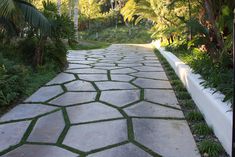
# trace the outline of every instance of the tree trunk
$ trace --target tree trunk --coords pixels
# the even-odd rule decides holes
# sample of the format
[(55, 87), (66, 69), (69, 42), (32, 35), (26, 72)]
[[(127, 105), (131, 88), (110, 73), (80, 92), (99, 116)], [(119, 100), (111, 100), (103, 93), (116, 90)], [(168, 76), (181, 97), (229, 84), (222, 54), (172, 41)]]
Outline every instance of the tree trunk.
[[(188, 6), (189, 14), (189, 18), (190, 22), (192, 19), (192, 15), (191, 8), (192, 10), (191, 5), (191, 4), (190, 0), (188, 0)], [(189, 26), (189, 40), (192, 40), (192, 28), (193, 27)]]
[(216, 23), (214, 13), (212, 6), (211, 0), (205, 0), (205, 7), (208, 17), (209, 20), (212, 26), (212, 29), (214, 30), (210, 31), (216, 34), (214, 34), (216, 39), (217, 45), (218, 48), (221, 49), (223, 48), (224, 44), (223, 40), (219, 31), (216, 25)]
[(57, 7), (59, 15), (61, 15), (61, 0), (57, 0)]
[(43, 54), (45, 42), (47, 39), (47, 37), (45, 36), (41, 37), (40, 36), (39, 42), (35, 49), (35, 54), (33, 60), (33, 64), (35, 67), (39, 66), (43, 64)]
[(78, 38), (78, 0), (74, 0), (74, 25), (76, 33), (76, 38)]

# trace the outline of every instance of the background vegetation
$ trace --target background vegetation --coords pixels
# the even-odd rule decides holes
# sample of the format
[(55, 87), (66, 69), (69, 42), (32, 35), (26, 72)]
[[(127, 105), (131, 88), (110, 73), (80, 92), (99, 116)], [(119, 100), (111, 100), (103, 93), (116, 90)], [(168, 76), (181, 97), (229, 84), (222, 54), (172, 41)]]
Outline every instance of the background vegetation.
[[(206, 81), (201, 83), (206, 87), (210, 87), (215, 88), (215, 92), (219, 91), (226, 95), (224, 101), (232, 101), (233, 91), (233, 81), (232, 77), (233, 73), (232, 54), (232, 32), (233, 10), (235, 6), (235, 1), (231, 0), (1, 0), (0, 5), (0, 114), (1, 114), (31, 94), (65, 68), (67, 65), (66, 57), (67, 49), (87, 49), (102, 48), (106, 47), (112, 43), (149, 43), (153, 40), (161, 40), (163, 46), (192, 67), (195, 72), (201, 74)], [(205, 125), (202, 115), (195, 109), (192, 101), (184, 88), (171, 70), (166, 70), (171, 78), (171, 82), (177, 92), (177, 96), (185, 110), (189, 110), (186, 117), (190, 122), (194, 122), (191, 126), (192, 132), (201, 136), (205, 136), (207, 141), (200, 141), (199, 148), (202, 154), (213, 156), (217, 156), (224, 153), (221, 147), (215, 140), (212, 134), (211, 128)]]
[(153, 22), (152, 31), (154, 31), (151, 38), (160, 39), (165, 47), (174, 53), (192, 67), (195, 72), (201, 74), (206, 81), (202, 83), (207, 87), (211, 87), (215, 88), (215, 91), (220, 91), (226, 96), (224, 101), (232, 101), (233, 91), (232, 71), (233, 67), (232, 62), (232, 34), (233, 10), (235, 6), (235, 1), (227, 0), (160, 0), (129, 0), (121, 10), (125, 21), (138, 23), (146, 20)]
[[(232, 101), (233, 90), (232, 89), (232, 29), (233, 11), (235, 2), (230, 0), (122, 0), (79, 0), (6, 0), (2, 0), (0, 4), (0, 39), (1, 86), (0, 97), (3, 104), (8, 104), (25, 93), (24, 84), (28, 73), (36, 73), (45, 67), (48, 67), (48, 73), (52, 72), (56, 73), (61, 70), (66, 66), (66, 56), (67, 48), (82, 49), (104, 48), (111, 43), (148, 43), (155, 39), (161, 40), (166, 49), (171, 51), (192, 67), (196, 73), (200, 73), (206, 81), (202, 83), (207, 87), (212, 87), (226, 95), (224, 101)], [(20, 88), (15, 88), (16, 91), (10, 91), (5, 86), (10, 82), (22, 82), (22, 85), (15, 83)], [(12, 78), (13, 75), (20, 76)]]
[(57, 5), (55, 3), (43, 1), (41, 4), (42, 8), (39, 10), (30, 3), (26, 1), (14, 0), (3, 0), (0, 4), (0, 110), (0, 114), (10, 107), (9, 105), (15, 104), (33, 93), (37, 89), (51, 79), (67, 65), (66, 55), (69, 44), (72, 43), (75, 37), (75, 32), (72, 20), (65, 14), (58, 15)]

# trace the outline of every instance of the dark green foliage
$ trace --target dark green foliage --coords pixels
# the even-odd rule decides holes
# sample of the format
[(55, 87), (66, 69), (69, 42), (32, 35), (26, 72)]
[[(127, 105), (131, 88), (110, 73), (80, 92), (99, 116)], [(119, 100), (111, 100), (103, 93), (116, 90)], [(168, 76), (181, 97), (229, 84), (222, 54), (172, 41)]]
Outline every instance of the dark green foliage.
[(181, 99), (191, 99), (191, 98), (190, 94), (186, 91), (177, 91), (176, 96), (177, 94), (177, 98), (178, 97)]
[(187, 112), (186, 119), (190, 121), (197, 122), (203, 120), (203, 117), (201, 113), (197, 111), (192, 111), (188, 113)]
[[(59, 71), (59, 69), (56, 64), (52, 64), (52, 63), (44, 65), (44, 66), (37, 67), (37, 69), (32, 69), (32, 67), (28, 65), (24, 65), (21, 59), (20, 58), (16, 58), (12, 55), (10, 59), (3, 57), (4, 52), (0, 52), (0, 116), (4, 111), (4, 110), (8, 109), (9, 105), (16, 103), (22, 99), (30, 95), (34, 92), (41, 86), (53, 78)], [(13, 53), (9, 50), (8, 51), (9, 53)]]
[(175, 84), (174, 88), (176, 91), (187, 92), (186, 88), (182, 85), (180, 84), (176, 85)]
[[(62, 41), (58, 39), (53, 39), (55, 40), (47, 40), (47, 42), (43, 50), (43, 65), (49, 63), (53, 65), (58, 66), (58, 69), (62, 69), (66, 66), (67, 62), (66, 56), (67, 52), (67, 49)], [(16, 47), (18, 51), (14, 53), (18, 53), (17, 54), (16, 56), (20, 58), (17, 58), (24, 64), (32, 66), (33, 64), (33, 58), (35, 54), (35, 50), (38, 42), (39, 42), (39, 39), (36, 37), (28, 37), (18, 42), (17, 47)]]
[(225, 96), (224, 101), (234, 101), (232, 100), (233, 94), (233, 90), (232, 86), (233, 82), (232, 80), (233, 76), (232, 67), (232, 63), (231, 58), (225, 54), (223, 54), (223, 56), (220, 61), (221, 62), (215, 62), (211, 60), (207, 53), (202, 52), (198, 49), (188, 50), (178, 46), (175, 44), (176, 45), (169, 46), (166, 48), (172, 52), (183, 61), (189, 65), (194, 71), (196, 73), (200, 74), (205, 81), (201, 82), (203, 86), (215, 88), (215, 92), (219, 91), (223, 93)]
[(71, 40), (75, 38), (75, 34), (74, 23), (67, 14), (64, 13), (61, 15), (58, 14), (57, 7), (56, 3), (43, 1), (43, 13), (49, 20), (52, 24), (52, 32), (51, 37), (56, 38), (62, 38)]
[(53, 78), (60, 71), (58, 67), (52, 64), (46, 64), (46, 65), (39, 67), (38, 67), (36, 71), (31, 70), (26, 79), (27, 84), (23, 97), (25, 97), (29, 96), (39, 88), (43, 85), (45, 84)]
[(204, 123), (195, 123), (197, 124), (193, 125), (193, 132), (194, 134), (203, 135), (208, 135), (212, 134), (212, 129), (209, 127)]
[(2, 54), (0, 57), (0, 107), (4, 105), (6, 105), (12, 102), (16, 99), (23, 95), (26, 85), (25, 78), (24, 80), (26, 73), (27, 75), (27, 69), (22, 65), (13, 64), (15, 63), (7, 59), (3, 58)]
[(45, 47), (45, 51), (44, 60), (45, 63), (50, 63), (55, 65), (62, 70), (63, 69), (64, 69), (67, 64), (67, 57), (66, 59), (67, 50), (64, 44), (61, 40), (56, 40), (52, 42), (53, 43), (48, 42)]
[(186, 99), (184, 100), (179, 100), (181, 105), (185, 107), (187, 109), (192, 109), (196, 106), (195, 105), (192, 99)]
[(23, 39), (19, 41), (17, 47), (18, 53), (16, 52), (18, 56), (23, 63), (29, 65), (33, 65), (33, 59), (35, 51), (35, 50), (38, 40), (36, 37), (29, 37), (24, 39)]
[(205, 140), (201, 142), (198, 147), (200, 152), (203, 154), (206, 153), (210, 156), (208, 157), (218, 157), (219, 155), (223, 150), (222, 146), (217, 142), (210, 140)]
[(174, 86), (178, 85), (182, 85), (182, 82), (178, 79), (176, 80), (170, 80), (170, 83)]

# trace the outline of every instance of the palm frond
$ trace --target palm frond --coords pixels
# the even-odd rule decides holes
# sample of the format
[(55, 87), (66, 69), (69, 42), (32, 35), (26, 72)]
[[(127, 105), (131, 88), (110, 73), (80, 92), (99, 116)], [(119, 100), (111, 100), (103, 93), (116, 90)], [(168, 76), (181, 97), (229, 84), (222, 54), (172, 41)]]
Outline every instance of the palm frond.
[(15, 9), (15, 5), (14, 0), (1, 0), (0, 5), (0, 16), (5, 17), (10, 15)]
[(27, 22), (34, 27), (40, 29), (41, 33), (44, 34), (49, 35), (51, 32), (51, 24), (45, 16), (40, 12), (31, 4), (27, 2), (20, 0), (14, 0), (17, 7), (19, 8), (23, 15), (26, 22)]
[(0, 17), (0, 31), (1, 33), (1, 29), (5, 34), (6, 32), (6, 35), (11, 36), (16, 36), (17, 34), (17, 29), (14, 23), (7, 18), (3, 17)]

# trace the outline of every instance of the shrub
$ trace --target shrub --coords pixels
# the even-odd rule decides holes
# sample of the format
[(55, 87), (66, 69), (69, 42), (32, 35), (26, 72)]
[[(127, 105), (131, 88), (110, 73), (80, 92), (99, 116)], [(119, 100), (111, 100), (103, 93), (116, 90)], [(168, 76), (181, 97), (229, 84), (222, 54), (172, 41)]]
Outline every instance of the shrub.
[(23, 61), (23, 64), (32, 65), (33, 65), (33, 60), (35, 52), (35, 50), (38, 40), (36, 37), (28, 37), (22, 40), (22, 38), (18, 43), (16, 49), (17, 47), (18, 52), (16, 52), (19, 57), (20, 60)]
[(61, 40), (56, 40), (53, 42), (48, 42), (45, 47), (45, 49), (44, 62), (47, 63), (53, 64), (58, 67), (58, 68), (62, 70), (66, 67), (67, 63), (67, 57), (66, 59), (67, 50), (65, 46)]
[(26, 85), (25, 76), (27, 75), (28, 71), (26, 67), (22, 65), (15, 65), (15, 63), (6, 59), (4, 59), (1, 55), (0, 57), (0, 104), (3, 105), (7, 105), (23, 95)]

